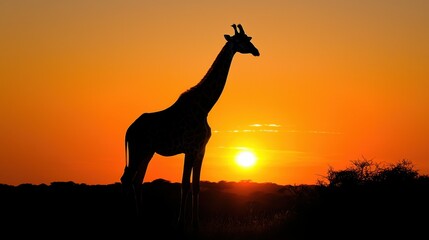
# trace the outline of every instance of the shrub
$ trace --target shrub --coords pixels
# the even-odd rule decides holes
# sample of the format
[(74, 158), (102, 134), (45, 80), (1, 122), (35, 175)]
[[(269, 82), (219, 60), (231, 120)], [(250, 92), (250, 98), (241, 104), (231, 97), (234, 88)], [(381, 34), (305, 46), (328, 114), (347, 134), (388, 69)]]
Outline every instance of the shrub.
[(420, 178), (428, 177), (426, 176), (420, 176), (417, 170), (415, 170), (411, 161), (405, 159), (394, 164), (390, 164), (384, 167), (380, 164), (364, 158), (363, 160), (357, 160), (351, 161), (352, 165), (344, 170), (335, 171), (333, 168), (329, 168), (326, 177), (328, 183), (319, 180), (319, 185), (325, 185), (333, 187), (343, 187), (364, 185), (376, 183), (391, 184), (399, 184), (410, 183)]

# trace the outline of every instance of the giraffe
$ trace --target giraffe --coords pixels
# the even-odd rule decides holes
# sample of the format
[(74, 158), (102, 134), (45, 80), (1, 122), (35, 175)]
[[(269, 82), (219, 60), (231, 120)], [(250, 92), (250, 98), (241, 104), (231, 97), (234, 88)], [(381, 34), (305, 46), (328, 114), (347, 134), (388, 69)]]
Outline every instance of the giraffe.
[[(232, 24), (235, 34), (232, 36), (225, 34), (226, 43), (223, 47), (205, 76), (197, 84), (181, 94), (177, 100), (169, 107), (161, 111), (156, 112), (144, 113), (137, 118), (128, 128), (125, 135), (125, 142), (126, 164), (123, 174), (120, 180), (125, 189), (131, 190), (135, 199), (137, 214), (139, 214), (141, 201), (141, 187), (149, 162), (155, 153), (165, 156), (171, 156), (184, 153), (184, 164), (181, 185), (181, 196), (178, 222), (178, 226), (183, 229), (185, 225), (185, 208), (189, 193), (192, 192), (192, 225), (194, 229), (198, 229), (199, 221), (199, 200), (200, 174), (206, 146), (211, 136), (211, 129), (208, 123), (207, 118), (209, 113), (220, 97), (225, 85), (230, 67), (235, 53), (250, 54), (254, 56), (260, 56), (259, 51), (251, 42), (252, 37), (247, 36), (241, 24)], [(192, 187), (190, 180), (192, 173)]]

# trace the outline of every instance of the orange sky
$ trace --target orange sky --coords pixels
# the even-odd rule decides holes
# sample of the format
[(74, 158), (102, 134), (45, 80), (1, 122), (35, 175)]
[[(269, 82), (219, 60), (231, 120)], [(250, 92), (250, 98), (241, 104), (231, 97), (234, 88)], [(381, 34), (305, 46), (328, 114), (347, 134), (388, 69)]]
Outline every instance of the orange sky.
[[(223, 34), (233, 34), (232, 23), (241, 23), (260, 53), (260, 57), (236, 54), (234, 58), (223, 94), (208, 117), (214, 133), (207, 147), (200, 179), (211, 181), (232, 181), (247, 180), (285, 184), (313, 184), (327, 173), (329, 167), (339, 170), (349, 166), (351, 160), (366, 158), (382, 163), (395, 163), (403, 159), (410, 159), (421, 174), (429, 174), (429, 43), (429, 1), (275, 1), (0, 1), (0, 104), (1, 108), (0, 143), (0, 183), (11, 184), (32, 183), (36, 184), (63, 181), (92, 184), (118, 183), (124, 167), (124, 135), (127, 128), (141, 113), (162, 110), (174, 102), (180, 94), (200, 81), (225, 43)], [(154, 156), (149, 166), (145, 182), (160, 178), (180, 182), (184, 155), (169, 157)], [(235, 164), (234, 157), (241, 148), (251, 148), (257, 155), (257, 166), (243, 170)]]

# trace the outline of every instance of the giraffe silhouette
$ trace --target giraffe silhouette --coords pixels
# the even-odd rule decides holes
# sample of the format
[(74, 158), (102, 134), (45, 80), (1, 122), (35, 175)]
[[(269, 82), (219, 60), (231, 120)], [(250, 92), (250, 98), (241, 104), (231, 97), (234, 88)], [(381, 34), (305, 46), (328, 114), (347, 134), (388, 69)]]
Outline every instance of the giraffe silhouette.
[[(155, 153), (165, 156), (171, 156), (184, 153), (184, 165), (181, 186), (181, 200), (178, 221), (178, 225), (182, 230), (185, 226), (185, 208), (189, 193), (192, 192), (192, 227), (198, 229), (200, 174), (206, 146), (211, 136), (211, 130), (207, 120), (208, 114), (220, 97), (225, 85), (230, 67), (235, 53), (250, 54), (254, 56), (259, 56), (259, 51), (251, 42), (252, 38), (246, 35), (242, 26), (233, 24), (235, 34), (232, 36), (225, 34), (226, 43), (216, 58), (209, 70), (200, 82), (180, 95), (176, 102), (164, 110), (150, 113), (144, 113), (133, 122), (126, 131), (125, 137), (126, 165), (121, 180), (122, 185), (132, 193), (135, 200), (137, 214), (141, 214), (141, 203), (142, 199), (141, 188), (149, 162)], [(192, 190), (190, 180), (192, 172)]]

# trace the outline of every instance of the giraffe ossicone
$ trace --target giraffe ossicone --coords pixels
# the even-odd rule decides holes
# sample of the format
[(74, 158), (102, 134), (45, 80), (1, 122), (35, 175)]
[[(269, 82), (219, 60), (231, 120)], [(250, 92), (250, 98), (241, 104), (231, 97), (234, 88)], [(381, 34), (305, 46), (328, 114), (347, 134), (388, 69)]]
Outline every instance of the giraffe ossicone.
[[(211, 135), (211, 130), (207, 120), (208, 114), (221, 95), (225, 85), (230, 67), (235, 53), (250, 54), (254, 56), (260, 56), (259, 51), (251, 42), (252, 38), (246, 35), (241, 24), (232, 24), (235, 34), (231, 36), (226, 34), (224, 36), (227, 41), (204, 77), (194, 86), (180, 95), (176, 102), (164, 110), (156, 112), (144, 113), (140, 116), (128, 127), (125, 137), (126, 165), (121, 180), (124, 190), (130, 190), (135, 200), (137, 214), (141, 214), (141, 187), (149, 163), (155, 153), (165, 156), (171, 156), (184, 153), (184, 163), (181, 187), (181, 199), (178, 223), (182, 230), (185, 226), (185, 208), (189, 193), (192, 192), (192, 223), (194, 228), (198, 228), (199, 222), (199, 203), (200, 175), (206, 147)], [(192, 173), (192, 186), (190, 180)]]

